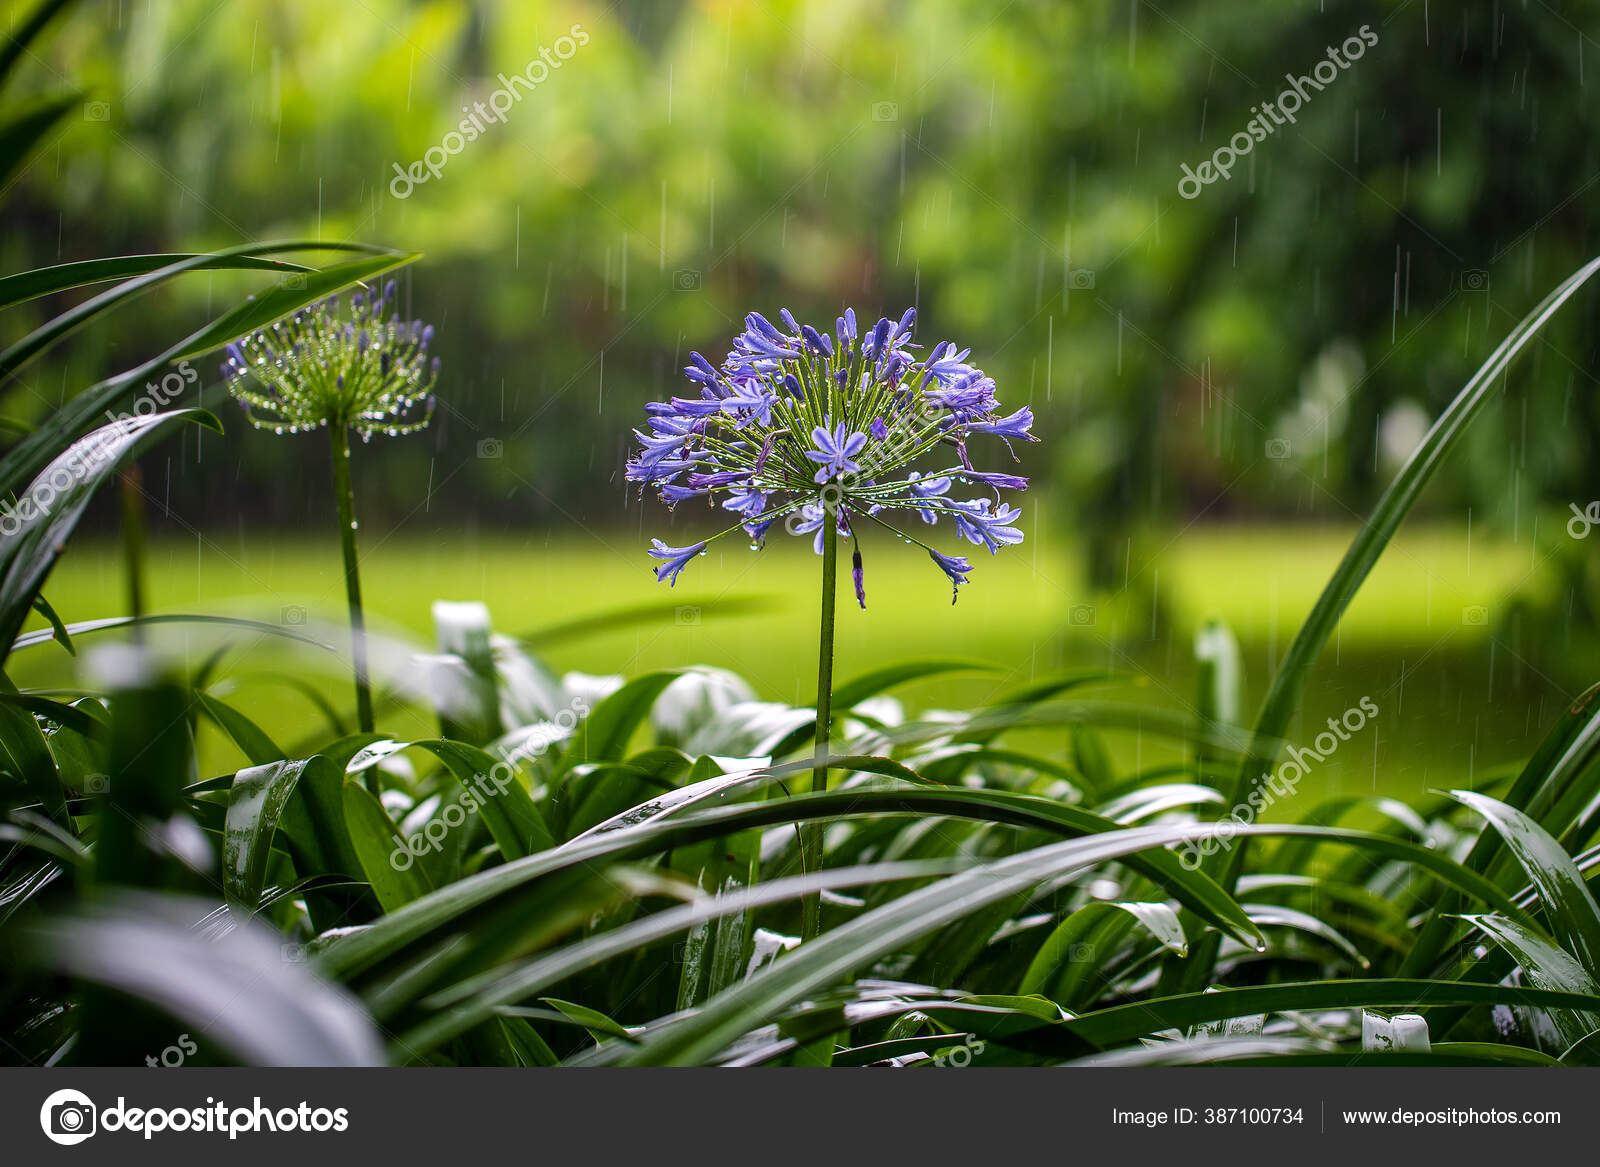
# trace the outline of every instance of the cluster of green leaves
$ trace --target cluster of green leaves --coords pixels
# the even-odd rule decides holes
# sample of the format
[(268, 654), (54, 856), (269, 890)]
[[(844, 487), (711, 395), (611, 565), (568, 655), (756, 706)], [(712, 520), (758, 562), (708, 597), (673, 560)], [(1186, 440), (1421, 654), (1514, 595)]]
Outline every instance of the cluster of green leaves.
[[(892, 665), (840, 685), (833, 788), (808, 794), (813, 710), (762, 701), (733, 673), (691, 668), (627, 678), (550, 674), (520, 641), (494, 634), (480, 605), (439, 605), (437, 651), (425, 656), (440, 736), (417, 741), (342, 732), (294, 759), (218, 693), (216, 661), (185, 675), (132, 648), (110, 654), (104, 693), (65, 702), (45, 693), (10, 694), (0, 708), (8, 764), (28, 767), (35, 785), (13, 797), (3, 830), (0, 929), (16, 940), (2, 1017), (12, 1060), (135, 1063), (187, 1033), (211, 1062), (471, 1064), (915, 1064), (981, 1038), (978, 1064), (1397, 1061), (1431, 1064), (1590, 1062), (1600, 1015), (1600, 912), (1586, 882), (1596, 863), (1600, 688), (1572, 706), (1522, 772), (1412, 808), (1391, 800), (1344, 799), (1310, 808), (1295, 822), (1218, 828), (1233, 766), (1263, 743), (1224, 720), (1240, 699), (1227, 667), (1209, 672), (1208, 716), (1192, 722), (1093, 697), (1108, 677), (1089, 672), (1038, 682), (977, 710), (908, 717), (888, 689), (937, 672), (982, 667), (953, 659)], [(1192, 745), (1192, 763), (1131, 774), (1113, 768), (1104, 738), (1134, 721)], [(1225, 832), (1254, 858), (1232, 884), (1182, 863), (1173, 846)], [(196, 774), (191, 742), (201, 721), (225, 732), (252, 765), (214, 778)], [(1007, 746), (1008, 732), (1059, 725), (1071, 744), (1061, 758)], [(825, 863), (802, 870), (797, 827), (821, 824)], [(822, 894), (822, 934), (799, 943), (802, 899)], [(1390, 1011), (1424, 1016), (1404, 1041), (1391, 1034)], [(1226, 631), (1211, 630), (1207, 655), (1227, 659)], [(75, 641), (107, 630), (66, 628)]]
[[(815, 710), (762, 700), (736, 675), (690, 668), (621, 679), (549, 672), (525, 639), (497, 636), (481, 606), (439, 605), (435, 651), (419, 654), (439, 733), (423, 739), (347, 733), (343, 711), (287, 749), (226, 697), (227, 645), (184, 667), (136, 641), (101, 647), (89, 691), (0, 689), (0, 1026), (8, 1062), (137, 1064), (187, 1036), (201, 1062), (278, 1064), (922, 1064), (961, 1044), (982, 1064), (1272, 1063), (1591, 1064), (1600, 1028), (1600, 911), (1588, 882), (1600, 859), (1600, 689), (1572, 703), (1522, 770), (1415, 804), (1342, 798), (1282, 823), (1224, 823), (1277, 756), (1311, 666), (1385, 545), (1515, 358), (1600, 268), (1598, 259), (1569, 277), (1511, 333), (1445, 411), (1375, 507), (1290, 650), (1252, 729), (1244, 728), (1235, 649), (1223, 628), (1202, 636), (1199, 714), (1191, 719), (1094, 696), (1107, 677), (1085, 672), (1038, 681), (983, 708), (908, 716), (889, 690), (967, 661), (890, 662), (835, 689), (833, 752), (809, 757)], [(0, 652), (65, 650), (152, 623), (133, 615), (64, 623), (40, 595), (90, 496), (141, 443), (200, 415), (181, 409), (93, 428), (100, 411), (126, 406), (142, 376), (414, 257), (373, 248), (321, 270), (287, 265), (276, 254), (325, 246), (300, 243), (70, 264), (0, 279), (0, 306), (111, 284), (0, 352), (7, 374), (145, 289), (198, 269), (289, 267), (290, 277), (131, 371), (82, 390), (5, 452), (0, 481), (20, 496), (72, 469), (40, 515), (0, 548)], [(1105, 736), (1132, 727), (1189, 744), (1188, 762), (1128, 773), (1114, 766)], [(201, 774), (193, 745), (202, 723), (226, 734), (249, 764), (231, 773)], [(1067, 743), (1059, 754), (1018, 747), (1016, 733), (1055, 726)], [(1232, 845), (1196, 869), (1175, 848), (1226, 835)], [(799, 863), (799, 828), (820, 826), (821, 862)], [(799, 942), (802, 903), (821, 900), (821, 934)], [(16, 635), (33, 605), (50, 614), (54, 634)], [(8, 129), (33, 144), (51, 124), (43, 118)], [(829, 789), (802, 794), (819, 764), (834, 776)]]

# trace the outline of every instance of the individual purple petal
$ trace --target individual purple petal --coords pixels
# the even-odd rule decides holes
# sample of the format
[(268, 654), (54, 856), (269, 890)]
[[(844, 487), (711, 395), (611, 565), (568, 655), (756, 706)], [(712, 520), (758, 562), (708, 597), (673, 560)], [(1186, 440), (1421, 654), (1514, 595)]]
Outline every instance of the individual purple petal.
[(1000, 472), (987, 472), (962, 469), (948, 472), (960, 475), (967, 479), (987, 485), (1005, 489), (1026, 490), (1030, 481), (1023, 477)]
[(723, 399), (714, 397), (698, 399), (687, 399), (674, 397), (670, 400), (674, 408), (682, 415), (698, 417), (710, 416), (720, 412), (723, 406)]
[(1029, 431), (1034, 421), (1029, 407), (1023, 407), (1011, 415), (991, 423), (973, 423), (968, 427), (971, 432), (992, 434), (1000, 437), (1031, 441), (1038, 441)]
[(706, 542), (700, 542), (684, 548), (673, 548), (658, 539), (652, 539), (653, 548), (647, 553), (653, 558), (664, 561), (655, 571), (658, 581), (666, 580), (670, 586), (675, 586), (677, 576), (691, 559), (701, 554), (705, 550)]

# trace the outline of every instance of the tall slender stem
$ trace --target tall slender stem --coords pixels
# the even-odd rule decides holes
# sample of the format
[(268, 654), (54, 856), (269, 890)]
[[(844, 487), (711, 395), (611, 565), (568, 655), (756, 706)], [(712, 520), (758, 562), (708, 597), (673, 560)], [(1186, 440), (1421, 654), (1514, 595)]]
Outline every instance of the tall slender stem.
[[(818, 677), (816, 705), (817, 709), (812, 786), (814, 792), (826, 791), (828, 782), (828, 769), (821, 763), (828, 757), (831, 728), (831, 696), (834, 641), (837, 546), (837, 516), (834, 509), (825, 506), (821, 531), (823, 542)], [(802, 865), (808, 870), (819, 870), (822, 864), (822, 826), (816, 823), (809, 823), (802, 829), (801, 842)], [(820, 893), (803, 900), (803, 939), (810, 939), (820, 933)]]
[(350, 452), (347, 426), (336, 420), (329, 424), (350, 620), (358, 722), (361, 733), (372, 733), (374, 722), (368, 672), (366, 632), (358, 569), (356, 523), (350, 471)]
[[(129, 613), (136, 621), (145, 615), (144, 567), (146, 538), (140, 472), (136, 463), (130, 463), (118, 474), (121, 497), (121, 521)], [(142, 639), (142, 628), (135, 623), (133, 634), (135, 640)]]

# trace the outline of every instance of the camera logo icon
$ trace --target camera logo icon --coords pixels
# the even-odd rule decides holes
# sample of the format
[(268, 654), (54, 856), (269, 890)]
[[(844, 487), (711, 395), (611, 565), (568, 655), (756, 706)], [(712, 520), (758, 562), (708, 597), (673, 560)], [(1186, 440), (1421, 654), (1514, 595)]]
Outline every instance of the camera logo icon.
[(99, 101), (92, 101), (84, 103), (83, 110), (83, 117), (85, 121), (96, 122), (104, 122), (109, 120), (110, 114), (110, 106), (107, 102)]
[(898, 120), (898, 103), (886, 101), (874, 102), (871, 108), (872, 120), (879, 122), (893, 122)]
[(698, 291), (702, 286), (702, 274), (699, 270), (691, 269), (679, 269), (674, 272), (672, 285), (675, 291)]
[(1068, 282), (1072, 290), (1093, 290), (1096, 285), (1096, 272), (1092, 269), (1074, 269), (1069, 272)]
[(282, 962), (289, 964), (298, 964), (305, 963), (307, 955), (303, 946), (297, 943), (286, 943), (281, 946), (280, 955)]
[(1468, 626), (1486, 626), (1488, 622), (1488, 613), (1487, 608), (1481, 605), (1470, 605), (1462, 608), (1462, 624)]
[(500, 460), (503, 456), (503, 440), (496, 438), (486, 438), (479, 441), (476, 448), (478, 458), (485, 460)]
[(1287, 460), (1291, 455), (1291, 445), (1287, 439), (1274, 438), (1268, 439), (1265, 445), (1265, 454), (1268, 459), (1279, 461)]
[(85, 793), (91, 795), (103, 795), (109, 791), (109, 776), (102, 774), (90, 774), (84, 778), (82, 786)]
[(1089, 962), (1095, 960), (1095, 947), (1092, 943), (1079, 942), (1069, 945), (1068, 957), (1069, 961), (1075, 963)]
[(1463, 291), (1469, 292), (1486, 291), (1489, 285), (1489, 275), (1487, 271), (1480, 269), (1466, 269), (1461, 272), (1461, 286)]
[(63, 1089), (54, 1092), (47, 1097), (40, 1110), (40, 1124), (45, 1136), (58, 1145), (71, 1146), (82, 1142), (95, 1134), (97, 1127), (97, 1107), (86, 1095), (74, 1089)]
[(1076, 604), (1069, 611), (1069, 623), (1073, 626), (1082, 627), (1091, 626), (1096, 623), (1096, 609), (1094, 605), (1088, 604)]
[(675, 608), (675, 622), (677, 626), (698, 626), (701, 622), (701, 607), (691, 605), (683, 605)]
[(280, 615), (281, 623), (287, 626), (305, 626), (308, 621), (308, 613), (305, 607), (298, 605), (286, 605), (281, 610)]

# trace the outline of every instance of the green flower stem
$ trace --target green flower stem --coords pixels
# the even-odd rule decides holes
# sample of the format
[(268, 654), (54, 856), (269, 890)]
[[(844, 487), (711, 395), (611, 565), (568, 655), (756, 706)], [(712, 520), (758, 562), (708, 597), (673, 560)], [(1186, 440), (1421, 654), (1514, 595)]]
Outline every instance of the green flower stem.
[[(823, 554), (817, 695), (816, 702), (817, 710), (812, 787), (814, 793), (827, 790), (828, 769), (822, 764), (829, 755), (831, 723), (831, 694), (834, 640), (837, 549), (837, 516), (825, 507), (822, 528)], [(820, 870), (822, 863), (822, 826), (813, 822), (803, 828), (801, 838), (802, 868), (807, 871)], [(820, 933), (821, 893), (803, 900), (802, 939), (810, 939)]]
[[(130, 463), (121, 470), (119, 477), (121, 500), (121, 522), (129, 613), (136, 621), (145, 615), (145, 589), (144, 585), (146, 550), (145, 519), (140, 472), (136, 463)], [(135, 623), (132, 635), (136, 641), (142, 639), (142, 628)]]
[(357, 537), (350, 469), (350, 451), (347, 427), (340, 421), (332, 421), (329, 426), (349, 608), (358, 723), (360, 733), (374, 732), (374, 721), (368, 673), (366, 634), (358, 568)]

